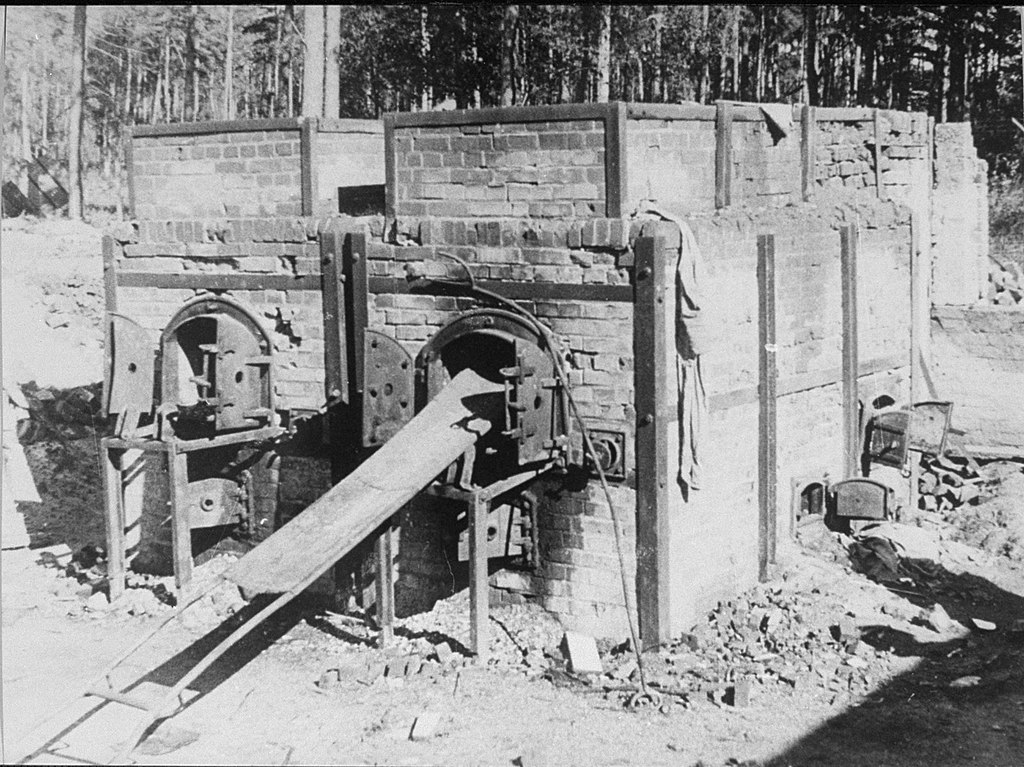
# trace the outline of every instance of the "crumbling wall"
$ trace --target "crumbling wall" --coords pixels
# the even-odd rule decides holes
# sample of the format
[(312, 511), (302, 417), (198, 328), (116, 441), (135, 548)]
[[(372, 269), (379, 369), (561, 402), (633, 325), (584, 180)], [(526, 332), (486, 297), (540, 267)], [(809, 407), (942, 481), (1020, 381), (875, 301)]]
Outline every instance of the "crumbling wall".
[(1024, 411), (1021, 407), (1021, 372), (1024, 367), (1024, 312), (1017, 308), (997, 306), (973, 306), (969, 307), (934, 307), (932, 317), (932, 371), (937, 398), (954, 401), (952, 427), (967, 432), (963, 438), (975, 452), (997, 456), (1024, 456)]
[(933, 194), (933, 255), (934, 267), (932, 293), (932, 303), (937, 306), (950, 305), (973, 305), (985, 294), (988, 271), (988, 214), (987, 163), (978, 159), (974, 147), (970, 123), (945, 123), (935, 125), (935, 188)]

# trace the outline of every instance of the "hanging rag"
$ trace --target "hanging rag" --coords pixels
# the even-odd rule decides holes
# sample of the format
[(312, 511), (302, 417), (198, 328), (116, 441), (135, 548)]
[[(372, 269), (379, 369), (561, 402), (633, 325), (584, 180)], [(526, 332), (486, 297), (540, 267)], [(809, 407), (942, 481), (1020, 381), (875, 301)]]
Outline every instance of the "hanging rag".
[(697, 490), (702, 486), (701, 446), (707, 418), (707, 400), (700, 362), (700, 357), (704, 349), (706, 335), (702, 313), (705, 302), (702, 288), (706, 281), (704, 262), (698, 245), (690, 227), (679, 217), (663, 211), (648, 203), (637, 212), (654, 214), (677, 225), (681, 234), (679, 257), (676, 268), (677, 286), (677, 332), (676, 357), (679, 427), (679, 456), (678, 479), (690, 489)]

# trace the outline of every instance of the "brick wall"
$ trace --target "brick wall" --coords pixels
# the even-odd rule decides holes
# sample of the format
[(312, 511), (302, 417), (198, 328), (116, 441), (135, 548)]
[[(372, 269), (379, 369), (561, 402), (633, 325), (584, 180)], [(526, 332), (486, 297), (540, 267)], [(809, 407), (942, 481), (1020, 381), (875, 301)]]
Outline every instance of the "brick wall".
[(1015, 307), (973, 306), (969, 307), (935, 307), (932, 319), (932, 371), (938, 397), (954, 401), (952, 426), (966, 432), (965, 441), (980, 454), (1024, 456), (1024, 411), (1020, 408), (1021, 371), (1024, 366), (1024, 312)]
[(604, 215), (605, 190), (605, 139), (603, 122), (596, 120), (568, 120), (548, 122), (513, 122), (489, 124), (395, 127), (394, 143), (396, 156), (395, 211), (397, 216), (456, 218), (503, 217), (572, 218)]
[[(414, 272), (464, 278), (461, 268), (438, 256), (439, 251), (453, 253), (466, 261), (477, 280), (509, 280), (553, 286), (628, 285), (629, 273), (616, 262), (630, 251), (630, 225), (622, 220), (467, 220), (403, 218), (400, 235), (428, 243), (403, 247), (371, 242), (367, 261), (371, 277), (404, 277), (410, 267)], [(541, 564), (536, 572), (502, 576), (493, 581), (506, 596), (530, 594), (571, 626), (603, 635), (625, 632), (622, 590), (609, 508), (599, 490), (575, 472), (567, 479), (543, 479), (530, 488), (540, 500), (538, 542)], [(627, 461), (631, 462), (634, 424), (633, 395), (632, 302), (618, 301), (537, 299), (517, 302), (544, 322), (564, 344), (578, 408), (589, 426), (626, 433)], [(456, 503), (423, 497), (410, 505), (402, 518), (399, 555), (398, 606), (403, 611), (422, 609), (466, 583), (452, 547), (456, 515), (465, 508)], [(370, 296), (369, 324), (396, 339), (414, 356), (441, 325), (478, 304), (470, 298), (399, 293), (375, 293)], [(628, 485), (614, 488), (618, 511), (629, 536), (623, 552), (631, 572), (635, 564), (633, 537), (635, 494)], [(575, 454), (582, 449), (576, 433)]]
[(300, 215), (302, 199), (301, 178), (300, 133), (297, 127), (291, 129), (184, 135), (136, 135), (133, 139), (132, 165), (131, 169), (136, 218), (146, 220), (203, 217), (243, 217)]
[[(157, 220), (225, 217), (234, 218), (296, 216), (303, 214), (303, 121), (294, 119), (240, 121), (231, 123), (189, 123), (134, 128), (130, 174), (136, 220)], [(317, 216), (338, 212), (338, 187), (384, 184), (383, 127), (378, 120), (312, 120), (310, 126), (308, 181), (313, 198), (307, 207)]]
[[(176, 280), (207, 274), (217, 275), (218, 279), (272, 279), (275, 286), (261, 289), (226, 289), (216, 291), (238, 300), (260, 318), (274, 340), (276, 385), (280, 408), (316, 409), (324, 404), (324, 353), (322, 299), (319, 285), (320, 265), (318, 233), (327, 221), (313, 218), (140, 221), (131, 233), (122, 234), (115, 267), (120, 279), (144, 282), (141, 287), (119, 286), (117, 296), (118, 311), (132, 318), (151, 331), (155, 349), (161, 332), (183, 303), (201, 292), (201, 288), (173, 286)], [(289, 282), (305, 279), (305, 287), (289, 288)], [(160, 280), (171, 282), (167, 287), (153, 287)], [(351, 219), (352, 226), (358, 229), (363, 220)]]
[[(842, 479), (841, 292), (839, 227), (851, 219), (860, 224), (858, 255), (859, 395), (867, 403), (884, 392), (900, 403), (908, 397), (910, 306), (910, 232), (908, 210), (895, 204), (870, 201), (855, 209), (796, 207), (756, 212), (731, 211), (689, 219), (707, 264), (706, 305), (701, 323), (707, 350), (700, 359), (709, 402), (709, 419), (701, 452), (705, 483), (684, 499), (680, 487), (674, 486), (672, 520), (672, 630), (685, 631), (705, 609), (756, 582), (758, 526), (758, 333), (757, 234), (775, 233), (777, 366), (778, 533), (783, 545), (787, 535), (793, 478), (829, 476)], [(668, 424), (673, 467), (678, 464), (677, 424)], [(674, 400), (664, 405), (675, 410)]]

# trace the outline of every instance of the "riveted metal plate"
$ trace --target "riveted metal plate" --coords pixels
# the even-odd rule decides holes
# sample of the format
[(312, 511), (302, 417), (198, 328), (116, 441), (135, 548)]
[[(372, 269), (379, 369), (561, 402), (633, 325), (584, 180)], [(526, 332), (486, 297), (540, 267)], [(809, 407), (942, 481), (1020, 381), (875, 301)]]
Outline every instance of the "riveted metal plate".
[(397, 341), (378, 331), (367, 329), (364, 334), (363, 350), (364, 360), (364, 376), (362, 406), (362, 443), (364, 447), (376, 447), (387, 441), (414, 416), (414, 365), (411, 356)]
[(104, 411), (111, 415), (124, 416), (119, 425), (118, 436), (129, 437), (133, 435), (141, 415), (150, 412), (153, 406), (154, 366), (154, 346), (147, 331), (133, 320), (123, 315), (110, 313), (108, 317), (108, 336), (104, 394)]

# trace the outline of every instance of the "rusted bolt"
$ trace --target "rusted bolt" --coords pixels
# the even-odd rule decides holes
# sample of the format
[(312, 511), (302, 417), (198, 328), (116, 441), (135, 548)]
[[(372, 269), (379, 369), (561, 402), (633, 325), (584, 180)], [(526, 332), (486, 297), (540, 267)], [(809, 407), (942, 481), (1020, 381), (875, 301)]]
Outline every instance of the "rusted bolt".
[(647, 426), (653, 423), (654, 418), (653, 414), (648, 413), (643, 416), (640, 420), (640, 424), (643, 426)]
[(637, 273), (637, 279), (646, 279), (650, 277), (652, 273), (651, 267), (643, 266)]

